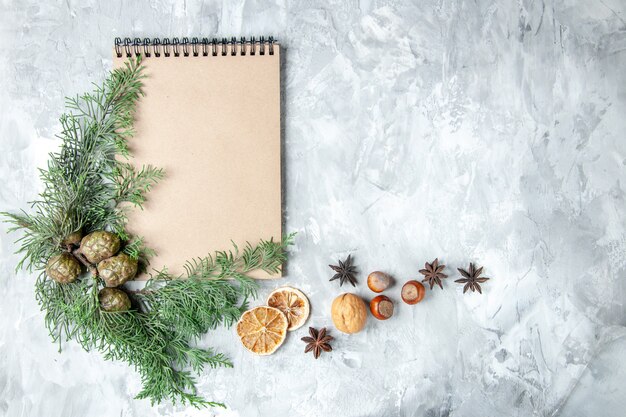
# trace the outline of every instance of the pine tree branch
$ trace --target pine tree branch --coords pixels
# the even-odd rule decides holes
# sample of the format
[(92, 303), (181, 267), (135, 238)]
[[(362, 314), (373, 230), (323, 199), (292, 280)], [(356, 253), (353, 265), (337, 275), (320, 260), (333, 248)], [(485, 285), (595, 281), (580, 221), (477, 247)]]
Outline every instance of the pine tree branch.
[[(131, 238), (125, 230), (126, 215), (119, 205), (127, 201), (141, 208), (145, 195), (163, 176), (162, 170), (148, 166), (138, 170), (118, 157), (130, 157), (126, 141), (133, 136), (133, 117), (142, 86), (142, 69), (139, 59), (127, 62), (124, 68), (115, 69), (103, 84), (94, 87), (94, 91), (67, 100), (68, 113), (61, 116), (60, 151), (51, 154), (46, 168), (39, 171), (44, 190), (32, 204), (32, 213), (1, 213), (12, 226), (11, 231), (23, 231), (17, 242), (19, 251), (23, 256), (17, 267), (40, 270), (35, 286), (35, 295), (44, 313), (46, 326), (52, 339), (61, 347), (63, 341), (75, 340), (87, 351), (97, 350), (108, 360), (125, 361), (139, 373), (143, 386), (137, 397), (149, 399), (153, 404), (167, 401), (200, 407), (225, 405), (204, 399), (196, 393), (194, 373), (199, 374), (208, 368), (233, 366), (223, 354), (193, 346), (192, 342), (209, 330), (221, 325), (231, 326), (246, 307), (248, 298), (256, 296), (257, 285), (248, 273), (258, 269), (271, 273), (278, 272), (285, 259), (285, 251), (294, 235), (287, 236), (280, 242), (262, 241), (256, 246), (247, 244), (241, 253), (235, 245), (234, 250), (195, 260), (187, 264), (187, 276), (175, 278), (165, 272), (157, 273), (145, 289), (132, 295), (133, 309), (122, 312), (106, 312), (100, 308), (98, 294), (102, 284), (94, 268), (78, 253), (74, 253), (92, 272), (71, 283), (60, 284), (46, 277), (44, 269), (49, 258), (62, 251), (70, 251), (71, 246), (64, 242), (66, 237), (78, 231), (84, 234), (99, 230), (114, 231), (125, 241)], [(138, 236), (125, 245), (123, 251), (144, 265), (152, 253)]]

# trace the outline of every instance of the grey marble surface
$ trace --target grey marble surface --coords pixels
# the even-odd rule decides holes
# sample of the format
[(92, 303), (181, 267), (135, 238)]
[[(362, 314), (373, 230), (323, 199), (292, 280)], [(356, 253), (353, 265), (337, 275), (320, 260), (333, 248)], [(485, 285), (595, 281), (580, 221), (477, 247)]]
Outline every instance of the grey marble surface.
[[(243, 416), (622, 416), (626, 414), (626, 310), (625, 306), (626, 230), (626, 6), (623, 0), (505, 1), (235, 1), (183, 2), (2, 0), (0, 10), (0, 209), (24, 209), (40, 188), (35, 169), (56, 145), (55, 135), (65, 95), (82, 92), (111, 68), (110, 49), (114, 36), (273, 35), (285, 46), (284, 83), (287, 230), (299, 232), (284, 281), (263, 284), (262, 296), (281, 283), (297, 286), (308, 294), (312, 303), (311, 326), (330, 325), (329, 306), (341, 289), (329, 281), (328, 263), (352, 252), (362, 272), (357, 292), (370, 299), (364, 273), (378, 268), (394, 274), (399, 281), (414, 278), (424, 262), (438, 256), (450, 267), (444, 290), (428, 292), (425, 301), (415, 307), (398, 304), (395, 318), (387, 322), (371, 320), (364, 332), (350, 336), (337, 334), (334, 352), (317, 360), (302, 354), (301, 329), (271, 358), (254, 357), (242, 349), (231, 330), (219, 330), (201, 341), (231, 355), (236, 368), (204, 373), (198, 387), (204, 396), (227, 403), (228, 410), (198, 411), (132, 399), (141, 387), (137, 375), (123, 364), (110, 363), (69, 343), (60, 355), (48, 338), (33, 293), (34, 275), (14, 273), (13, 236), (0, 235), (0, 415), (5, 416)], [(462, 293), (454, 271), (472, 261), (484, 266), (489, 280), (482, 295)], [(388, 294), (398, 301), (398, 284)]]

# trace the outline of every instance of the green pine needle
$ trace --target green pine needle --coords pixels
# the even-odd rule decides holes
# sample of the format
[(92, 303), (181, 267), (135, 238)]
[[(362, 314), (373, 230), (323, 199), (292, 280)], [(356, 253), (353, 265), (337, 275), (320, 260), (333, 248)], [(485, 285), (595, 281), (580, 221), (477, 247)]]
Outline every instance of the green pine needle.
[(104, 83), (89, 93), (67, 100), (68, 113), (61, 116), (60, 151), (52, 154), (46, 168), (39, 171), (44, 190), (32, 205), (32, 213), (2, 213), (13, 231), (19, 230), (24, 233), (17, 240), (18, 250), (23, 256), (16, 268), (41, 271), (35, 285), (36, 298), (45, 314), (45, 323), (52, 339), (61, 346), (64, 341), (75, 340), (87, 351), (97, 350), (108, 360), (125, 361), (139, 373), (143, 386), (137, 397), (148, 399), (154, 404), (164, 401), (201, 407), (225, 405), (206, 400), (197, 394), (195, 375), (203, 373), (207, 368), (233, 367), (227, 357), (212, 350), (195, 347), (193, 343), (208, 331), (222, 325), (229, 326), (238, 320), (250, 297), (256, 297), (257, 283), (248, 275), (254, 270), (277, 273), (285, 260), (286, 247), (292, 243), (293, 233), (280, 242), (262, 241), (256, 247), (248, 243), (242, 251), (237, 248), (187, 262), (185, 275), (175, 277), (164, 271), (155, 274), (144, 289), (130, 294), (133, 304), (131, 311), (110, 313), (100, 309), (98, 295), (101, 284), (98, 278), (85, 274), (71, 284), (59, 284), (44, 275), (46, 260), (65, 249), (63, 239), (78, 230), (85, 234), (98, 230), (114, 231), (126, 242), (123, 251), (145, 268), (153, 251), (145, 247), (142, 237), (130, 237), (125, 230), (127, 218), (120, 204), (125, 203), (141, 208), (146, 194), (165, 175), (161, 169), (148, 166), (137, 169), (120, 157), (130, 158), (127, 142), (133, 135), (133, 119), (137, 101), (142, 94), (142, 67), (139, 58), (113, 71)]

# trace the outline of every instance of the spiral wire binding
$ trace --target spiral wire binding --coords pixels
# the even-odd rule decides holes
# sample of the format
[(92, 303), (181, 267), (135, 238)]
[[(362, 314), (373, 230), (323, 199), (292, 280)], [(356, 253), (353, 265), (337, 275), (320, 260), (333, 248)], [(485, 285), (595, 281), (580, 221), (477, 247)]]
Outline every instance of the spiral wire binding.
[(221, 47), (221, 56), (244, 56), (248, 55), (252, 56), (265, 54), (274, 55), (274, 45), (275, 41), (273, 37), (260, 37), (258, 41), (253, 36), (249, 41), (244, 37), (239, 38), (233, 37), (229, 39), (224, 37), (220, 39), (216, 38), (211, 39), (204, 37), (200, 40), (196, 37), (191, 38), (191, 43), (188, 37), (183, 37), (181, 41), (178, 37), (171, 38), (146, 38), (142, 39), (138, 37), (134, 39), (115, 37), (115, 51), (118, 59), (124, 55), (129, 58), (133, 56), (156, 57), (170, 57), (173, 53), (173, 57), (179, 57), (182, 51), (182, 56), (218, 56), (218, 43)]

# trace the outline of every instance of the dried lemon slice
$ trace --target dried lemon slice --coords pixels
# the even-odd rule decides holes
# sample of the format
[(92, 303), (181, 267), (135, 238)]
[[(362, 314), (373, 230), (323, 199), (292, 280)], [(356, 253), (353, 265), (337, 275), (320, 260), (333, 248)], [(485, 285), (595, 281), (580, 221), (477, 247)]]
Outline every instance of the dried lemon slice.
[(277, 289), (270, 294), (267, 301), (267, 305), (278, 309), (284, 313), (289, 323), (288, 331), (292, 331), (298, 329), (305, 323), (309, 315), (310, 309), (309, 299), (300, 290), (290, 287), (283, 287)]
[(250, 351), (259, 355), (269, 355), (276, 351), (284, 341), (287, 333), (288, 321), (285, 315), (278, 309), (271, 307), (261, 306), (249, 310), (243, 313), (237, 324), (237, 332), (244, 347)]

